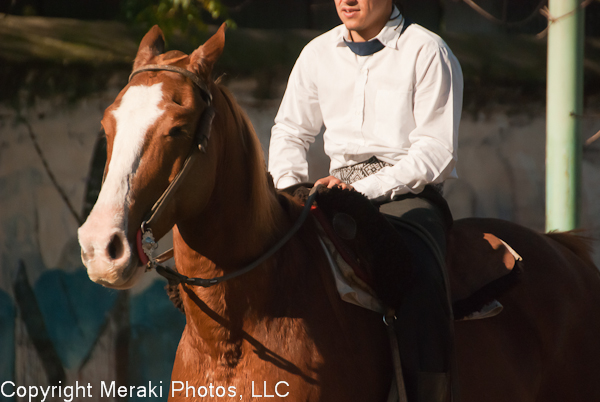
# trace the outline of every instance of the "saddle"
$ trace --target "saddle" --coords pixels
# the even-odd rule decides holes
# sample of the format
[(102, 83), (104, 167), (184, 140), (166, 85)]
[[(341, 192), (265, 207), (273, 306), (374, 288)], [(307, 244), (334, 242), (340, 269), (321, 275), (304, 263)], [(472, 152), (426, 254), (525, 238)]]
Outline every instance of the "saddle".
[[(403, 292), (411, 288), (411, 273), (415, 256), (411, 253), (412, 244), (385, 217), (372, 202), (358, 192), (348, 190), (320, 188), (313, 213), (320, 225), (329, 247), (346, 268), (342, 274), (353, 287), (358, 287), (363, 292), (371, 293), (388, 306), (395, 306), (402, 302)], [(446, 256), (437, 257), (447, 267), (449, 289), (455, 320), (483, 318), (497, 314), (503, 309), (495, 299), (517, 283), (522, 269), (521, 257), (506, 243), (491, 233), (485, 233), (459, 221), (453, 224), (449, 208), (441, 195), (430, 191), (432, 201), (444, 212), (448, 221), (447, 244)], [(306, 200), (309, 190), (305, 183), (284, 190), (302, 201)], [(375, 310), (372, 302), (362, 303), (355, 300), (350, 302)], [(418, 232), (419, 228), (409, 229)], [(422, 234), (415, 233), (423, 238)]]

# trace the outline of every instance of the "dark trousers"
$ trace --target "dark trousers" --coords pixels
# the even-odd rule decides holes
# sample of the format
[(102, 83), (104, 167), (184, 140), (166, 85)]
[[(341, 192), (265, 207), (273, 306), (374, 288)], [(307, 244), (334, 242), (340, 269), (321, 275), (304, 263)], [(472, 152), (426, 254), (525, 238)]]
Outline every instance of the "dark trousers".
[[(446, 288), (444, 257), (446, 250), (446, 233), (448, 218), (434, 202), (420, 195), (409, 194), (380, 206), (380, 210), (405, 239), (413, 258), (413, 285), (408, 291), (399, 306), (393, 306), (396, 311), (396, 331), (399, 341), (400, 351), (407, 392), (408, 400), (422, 402), (449, 400), (449, 390), (450, 384), (449, 373), (452, 365), (453, 347), (452, 315)], [(429, 243), (406, 226), (424, 230), (428, 234), (424, 237), (431, 239), (439, 249), (441, 256), (441, 263)]]

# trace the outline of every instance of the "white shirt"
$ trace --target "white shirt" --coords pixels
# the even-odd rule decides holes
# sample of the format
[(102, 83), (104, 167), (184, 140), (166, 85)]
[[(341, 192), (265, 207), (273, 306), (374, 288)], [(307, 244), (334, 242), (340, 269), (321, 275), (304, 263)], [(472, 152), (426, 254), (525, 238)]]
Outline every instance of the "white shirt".
[(462, 105), (463, 81), (460, 64), (443, 40), (431, 32), (415, 24), (411, 25), (400, 35), (405, 19), (395, 10), (397, 17), (389, 21), (376, 38), (385, 45), (384, 49), (370, 56), (357, 56), (348, 48), (343, 39), (350, 40), (345, 26), (341, 25), (312, 40), (302, 51), (291, 73), (286, 90), (272, 130), (269, 152), (269, 168), (278, 189), (308, 180), (307, 149), (324, 124), (324, 151), (331, 158), (330, 171), (364, 161), (374, 156), (393, 165), (352, 184), (355, 189), (371, 199), (385, 200), (407, 192), (420, 193), (427, 184), (438, 184), (450, 177), (456, 177), (457, 141)]

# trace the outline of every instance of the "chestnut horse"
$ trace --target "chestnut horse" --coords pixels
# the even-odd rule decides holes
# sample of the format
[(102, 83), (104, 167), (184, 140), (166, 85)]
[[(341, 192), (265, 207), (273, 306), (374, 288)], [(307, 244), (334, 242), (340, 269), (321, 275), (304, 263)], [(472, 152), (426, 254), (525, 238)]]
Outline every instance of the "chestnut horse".
[[(261, 147), (246, 115), (225, 88), (210, 79), (211, 72), (224, 47), (224, 27), (189, 56), (177, 51), (164, 53), (162, 31), (154, 26), (141, 41), (130, 82), (107, 109), (102, 122), (109, 145), (105, 181), (96, 205), (79, 232), (82, 257), (92, 281), (120, 290), (133, 286), (145, 270), (143, 254), (138, 253), (138, 230), (163, 192), (175, 180), (184, 165), (190, 165), (152, 223), (152, 233), (158, 240), (173, 228), (175, 262), (180, 272), (190, 277), (212, 278), (235, 273), (261, 256), (293, 227), (302, 207), (288, 196), (277, 193), (267, 175)], [(334, 277), (324, 274), (327, 263), (311, 219), (282, 248), (251, 271), (211, 287), (179, 285), (187, 321), (175, 358), (169, 401), (209, 399), (258, 400), (267, 397), (297, 401), (386, 401), (393, 373), (386, 331), (380, 315), (330, 297)], [(456, 222), (499, 235), (522, 255), (527, 264), (520, 283), (499, 299), (506, 309), (499, 316), (485, 320), (457, 322), (455, 326), (461, 396), (467, 402), (600, 401), (600, 277), (580, 239), (570, 234), (543, 235), (504, 221), (479, 219)], [(197, 126), (202, 126), (209, 102), (216, 113), (199, 152), (196, 148)], [(187, 156), (194, 153), (198, 156), (186, 164)]]

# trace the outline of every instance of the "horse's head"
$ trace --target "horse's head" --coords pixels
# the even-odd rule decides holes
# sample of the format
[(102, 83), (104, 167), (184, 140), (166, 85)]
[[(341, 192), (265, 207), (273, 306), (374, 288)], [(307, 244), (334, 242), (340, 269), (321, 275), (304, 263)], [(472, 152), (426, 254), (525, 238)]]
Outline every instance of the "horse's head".
[[(187, 157), (196, 145), (197, 129), (208, 102), (209, 77), (214, 64), (222, 52), (224, 44), (224, 26), (202, 46), (189, 56), (177, 51), (163, 53), (164, 39), (161, 30), (155, 26), (144, 37), (139, 47), (130, 81), (104, 113), (102, 124), (107, 140), (107, 158), (104, 183), (94, 208), (78, 232), (83, 261), (92, 280), (105, 286), (122, 289), (132, 287), (145, 269), (137, 250), (137, 234), (140, 226), (159, 197), (181, 169)], [(215, 154), (210, 150), (197, 161), (203, 174), (203, 179), (194, 183), (189, 202), (182, 199), (167, 205), (159, 221), (152, 225), (154, 236), (158, 239), (170, 230), (180, 216), (202, 208), (214, 186)], [(151, 66), (175, 66), (174, 71), (153, 71)]]

